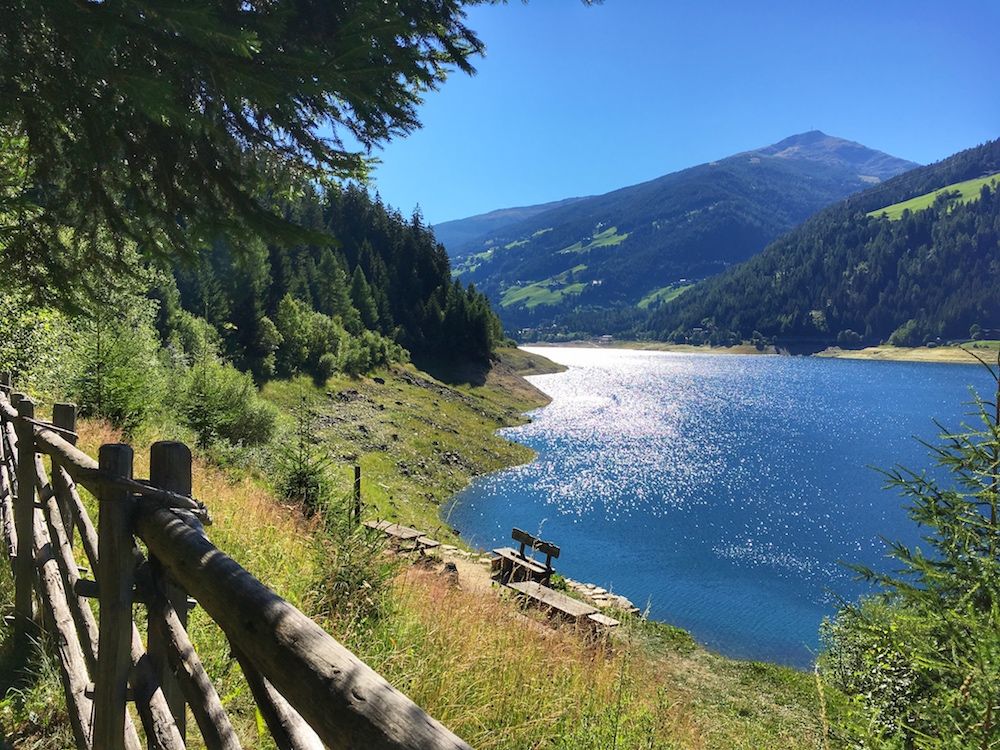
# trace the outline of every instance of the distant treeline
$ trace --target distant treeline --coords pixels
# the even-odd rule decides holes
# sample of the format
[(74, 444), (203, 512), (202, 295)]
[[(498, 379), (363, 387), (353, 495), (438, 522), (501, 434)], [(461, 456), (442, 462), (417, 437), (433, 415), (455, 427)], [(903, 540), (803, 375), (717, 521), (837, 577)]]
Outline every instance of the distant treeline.
[[(194, 265), (178, 268), (169, 282), (157, 290), (161, 301), (160, 328), (167, 337), (181, 310), (205, 319), (221, 334), (224, 355), (259, 380), (303, 371), (321, 375), (333, 370), (362, 371), (384, 359), (396, 357), (385, 349), (400, 346), (418, 360), (486, 360), (502, 335), (500, 323), (483, 294), (452, 280), (448, 256), (418, 215), (408, 221), (354, 185), (308, 193), (286, 205), (287, 218), (316, 233), (317, 243), (294, 246), (256, 246), (235, 248), (219, 242)], [(362, 342), (359, 359), (343, 354)]]

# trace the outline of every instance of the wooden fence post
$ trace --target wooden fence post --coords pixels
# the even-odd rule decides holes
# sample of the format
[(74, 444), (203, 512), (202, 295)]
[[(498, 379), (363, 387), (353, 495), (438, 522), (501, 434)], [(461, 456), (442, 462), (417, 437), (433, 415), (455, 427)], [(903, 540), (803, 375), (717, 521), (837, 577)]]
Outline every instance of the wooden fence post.
[[(66, 485), (65, 476), (53, 458), (52, 476), (51, 480), (54, 487), (62, 521), (69, 545), (73, 544), (75, 525), (75, 510), (67, 487), (60, 485)], [(77, 404), (69, 403), (54, 403), (52, 410), (52, 422), (55, 426), (67, 431), (61, 436), (72, 445), (76, 445), (76, 436), (68, 433), (76, 433)]]
[[(192, 495), (192, 457), (190, 449), (181, 442), (161, 441), (150, 447), (150, 482), (157, 487), (186, 496)], [(186, 720), (184, 695), (171, 667), (169, 656), (169, 645), (164, 641), (168, 630), (167, 623), (150, 623), (147, 636), (148, 650), (162, 689), (182, 739), (186, 737)], [(173, 581), (168, 580), (158, 560), (150, 554), (150, 560), (154, 583), (172, 606), (183, 628), (187, 628), (188, 609), (186, 592)], [(149, 612), (150, 620), (161, 615), (152, 607)]]
[[(17, 440), (17, 494), (14, 504), (15, 527), (18, 545), (14, 574), (15, 580), (15, 617), (14, 640), (16, 654), (24, 654), (28, 645), (29, 634), (33, 623), (33, 589), (34, 577), (33, 554), (34, 546), (35, 452), (33, 428), (32, 423), (19, 419), (15, 424)], [(30, 419), (34, 417), (34, 402), (22, 394), (14, 394), (19, 396), (16, 405), (19, 415)]]
[(354, 522), (356, 525), (361, 523), (362, 497), (362, 489), (361, 480), (362, 474), (360, 464), (354, 466)]
[[(95, 678), (94, 720), (94, 747), (104, 750), (124, 750), (124, 741), (128, 677), (132, 665), (131, 646), (133, 625), (132, 612), (134, 565), (132, 525), (134, 512), (134, 500), (128, 492), (117, 488), (104, 487), (99, 494), (99, 520), (98, 524), (99, 556), (97, 579), (99, 586), (99, 629), (98, 666)], [(105, 444), (99, 450), (99, 469), (109, 476), (132, 479), (133, 452), (130, 446), (121, 444)]]

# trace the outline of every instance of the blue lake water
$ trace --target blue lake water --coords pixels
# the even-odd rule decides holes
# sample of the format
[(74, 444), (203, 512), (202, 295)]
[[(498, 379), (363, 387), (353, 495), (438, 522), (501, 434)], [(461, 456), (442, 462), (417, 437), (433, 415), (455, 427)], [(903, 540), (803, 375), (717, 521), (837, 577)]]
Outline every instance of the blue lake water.
[(611, 349), (545, 348), (536, 351), (571, 368), (564, 373), (531, 377), (531, 381), (553, 399), (552, 404), (531, 414), (532, 423), (502, 433), (538, 451), (537, 461), (479, 479), (456, 497), (445, 514), (468, 542), (486, 548), (509, 544), (511, 526), (526, 529), (562, 546), (556, 569), (570, 577), (592, 582), (626, 596), (655, 618), (681, 626), (710, 648), (731, 656), (808, 666), (818, 646), (818, 625), (835, 610), (838, 595), (852, 600), (864, 590), (839, 561), (859, 562), (878, 568), (888, 566), (882, 537), (916, 544), (919, 533), (874, 467), (931, 468), (928, 452), (914, 437), (936, 442), (935, 420), (957, 428), (970, 412), (970, 384), (989, 396), (992, 382), (984, 369), (977, 366), (628, 351)]

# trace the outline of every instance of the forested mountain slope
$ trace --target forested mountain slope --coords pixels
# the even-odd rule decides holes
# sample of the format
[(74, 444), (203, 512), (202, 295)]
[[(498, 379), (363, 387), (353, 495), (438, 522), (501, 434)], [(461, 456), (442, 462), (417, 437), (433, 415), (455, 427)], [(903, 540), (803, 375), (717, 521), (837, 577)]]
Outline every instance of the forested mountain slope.
[(160, 289), (162, 330), (177, 325), (169, 321), (181, 309), (204, 318), (220, 332), (225, 355), (260, 379), (331, 368), (319, 362), (322, 355), (342, 351), (341, 340), (361, 338), (373, 353), (371, 362), (351, 363), (349, 369), (362, 369), (380, 364), (379, 348), (398, 344), (419, 360), (484, 361), (502, 336), (500, 325), (485, 296), (452, 280), (449, 259), (428, 228), (416, 217), (408, 221), (354, 185), (340, 189), (332, 188), (321, 194), (309, 192), (285, 209), (289, 219), (331, 241), (310, 245), (288, 246), (259, 244), (237, 249), (219, 242), (193, 267), (179, 267), (174, 273), (176, 288)]
[[(1000, 327), (1000, 188), (994, 179), (981, 180), (976, 194), (962, 193), (961, 184), (1000, 173), (1000, 139), (895, 178), (827, 209), (775, 242), (756, 257), (718, 277), (705, 281), (652, 313), (636, 332), (662, 339), (726, 341), (764, 337), (822, 343), (869, 344), (887, 340), (905, 346), (942, 339), (961, 338)], [(924, 208), (894, 212), (892, 206), (918, 197), (911, 205)]]
[(788, 138), (774, 145), (687, 169), (644, 183), (555, 208), (496, 231), (480, 241), (448, 248), (460, 278), (470, 281), (501, 305), (501, 318), (511, 330), (551, 323), (574, 311), (603, 312), (634, 307), (650, 295), (665, 295), (670, 287), (718, 273), (760, 251), (768, 243), (829, 203), (908, 169), (912, 163), (815, 131)]

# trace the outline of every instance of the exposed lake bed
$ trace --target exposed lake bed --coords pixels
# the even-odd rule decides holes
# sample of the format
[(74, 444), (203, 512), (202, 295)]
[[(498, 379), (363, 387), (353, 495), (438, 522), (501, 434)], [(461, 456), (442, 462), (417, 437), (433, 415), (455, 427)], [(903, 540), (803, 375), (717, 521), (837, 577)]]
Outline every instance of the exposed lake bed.
[(457, 496), (445, 513), (469, 543), (487, 548), (507, 543), (511, 526), (519, 526), (563, 546), (558, 570), (623, 594), (642, 607), (648, 603), (650, 616), (689, 629), (700, 642), (727, 655), (808, 666), (818, 645), (818, 624), (834, 610), (838, 596), (852, 599), (864, 590), (840, 562), (859, 562), (877, 567), (885, 564), (883, 537), (914, 543), (919, 534), (873, 467), (888, 468), (898, 463), (918, 469), (930, 466), (927, 450), (912, 437), (935, 441), (934, 419), (956, 428), (969, 410), (969, 384), (988, 393), (989, 377), (985, 370), (946, 365), (546, 347), (537, 351), (569, 368), (568, 372), (532, 377), (530, 381), (553, 399), (551, 405), (533, 413), (533, 423), (502, 432), (538, 452), (535, 462), (483, 477)]

